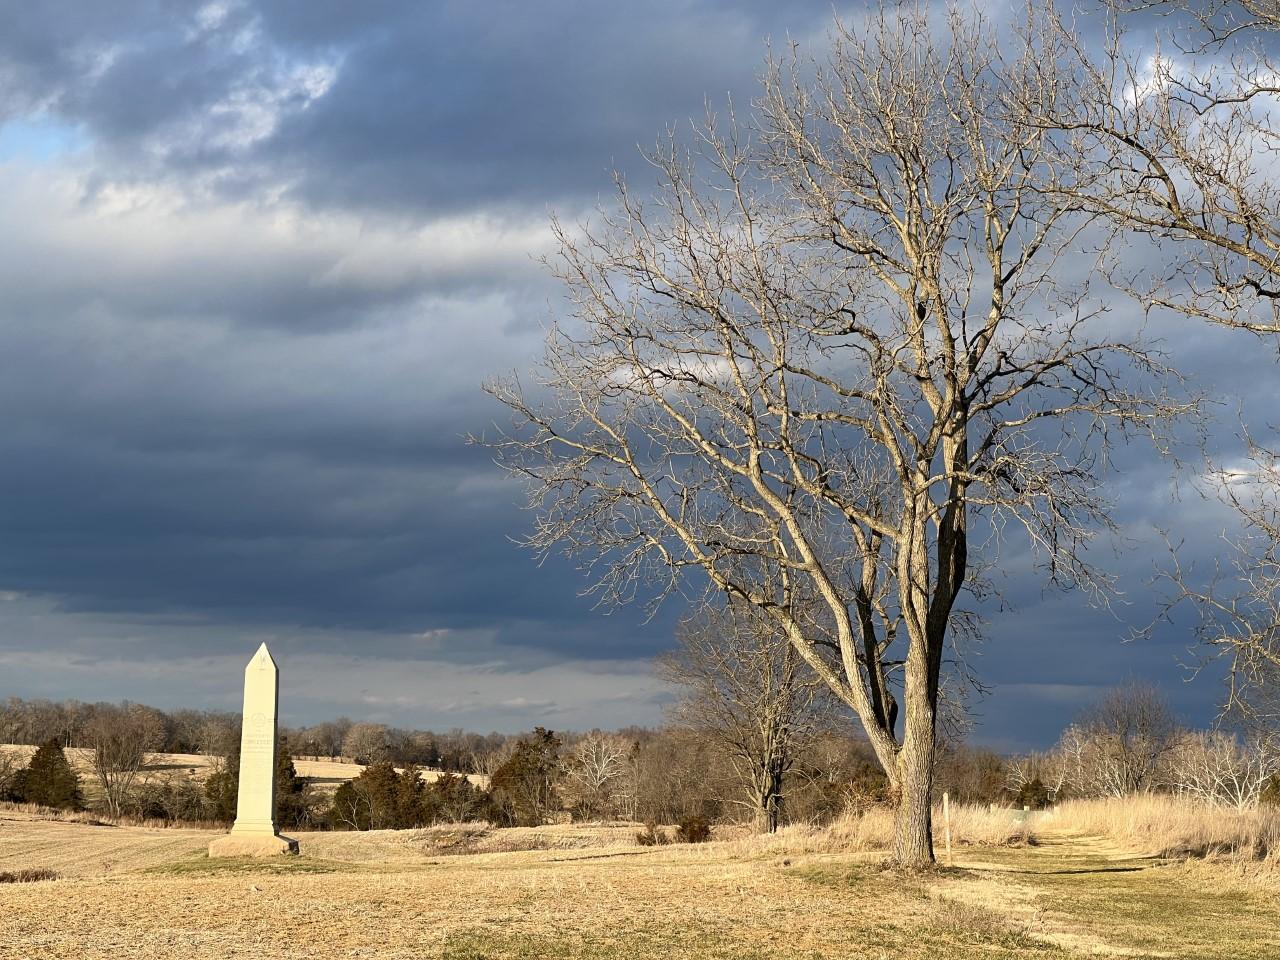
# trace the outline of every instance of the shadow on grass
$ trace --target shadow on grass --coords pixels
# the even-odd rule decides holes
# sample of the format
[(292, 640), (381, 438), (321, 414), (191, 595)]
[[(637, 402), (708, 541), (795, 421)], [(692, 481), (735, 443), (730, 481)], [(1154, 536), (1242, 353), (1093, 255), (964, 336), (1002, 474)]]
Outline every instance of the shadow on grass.
[(1065, 868), (1061, 869), (1028, 869), (1005, 867), (989, 872), (998, 873), (1019, 874), (1032, 876), (1073, 875), (1089, 875), (1115, 873), (1127, 873), (1140, 872), (1151, 869), (1153, 865), (1144, 866), (1120, 866)]
[(189, 876), (246, 875), (273, 875), (320, 874), (369, 872), (362, 865), (339, 861), (335, 861), (296, 856), (284, 856), (268, 858), (240, 857), (210, 857), (203, 855), (194, 858), (150, 867), (139, 872), (151, 875)]

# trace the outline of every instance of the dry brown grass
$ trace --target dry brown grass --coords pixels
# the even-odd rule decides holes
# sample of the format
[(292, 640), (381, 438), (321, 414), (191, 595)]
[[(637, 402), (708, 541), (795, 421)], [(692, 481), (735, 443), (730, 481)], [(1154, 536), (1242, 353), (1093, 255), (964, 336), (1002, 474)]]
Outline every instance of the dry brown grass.
[(307, 856), (351, 862), (420, 862), (433, 857), (537, 851), (613, 850), (635, 846), (636, 825), (631, 823), (568, 824), (523, 828), (496, 828), (487, 823), (441, 824), (428, 828), (355, 832), (323, 831), (294, 833)]
[(9, 871), (38, 867), (52, 869), (64, 876), (102, 876), (142, 869), (206, 851), (209, 841), (225, 831), (111, 825), (90, 818), (56, 819), (43, 816), (39, 809), (32, 813), (13, 806), (0, 809), (0, 870)]
[(6, 815), (20, 815), (30, 819), (97, 826), (117, 827), (126, 826), (156, 829), (191, 829), (224, 831), (229, 824), (218, 820), (184, 820), (178, 821), (162, 818), (123, 816), (113, 817), (101, 812), (91, 811), (77, 811), (47, 807), (29, 803), (14, 803), (0, 801), (0, 818)]
[(14, 871), (0, 871), (0, 884), (13, 883), (22, 883), (39, 882), (58, 879), (59, 875), (55, 871), (45, 868), (30, 868)]
[(0, 895), (0, 960), (220, 960), (230, 957), (300, 960), (355, 956), (375, 960), (803, 960), (893, 957), (897, 960), (994, 960), (1123, 955), (1269, 960), (1277, 955), (1280, 906), (1255, 898), (1223, 898), (1218, 889), (1139, 857), (1116, 859), (1099, 845), (1052, 837), (1042, 846), (1001, 846), (1011, 815), (978, 810), (966, 822), (957, 814), (958, 870), (907, 876), (883, 869), (880, 852), (848, 849), (887, 836), (888, 817), (877, 811), (825, 831), (794, 827), (770, 838), (724, 837), (705, 844), (638, 848), (632, 824), (560, 825), (507, 832), (476, 824), (397, 832), (299, 834), (303, 855), (265, 861), (209, 860), (202, 851), (215, 832), (88, 826), (0, 813), (0, 869), (57, 869), (59, 882), (10, 885)]
[[(864, 810), (847, 812), (827, 827), (796, 823), (770, 835), (754, 835), (742, 830), (730, 831), (717, 826), (716, 836), (723, 839), (735, 838), (736, 849), (745, 854), (866, 852), (886, 850), (892, 846), (894, 831), (894, 812), (886, 807), (874, 806)], [(957, 805), (951, 807), (951, 838), (955, 846), (1012, 846), (1028, 843), (1033, 839), (1028, 824), (1019, 820), (1017, 810)], [(933, 813), (935, 844), (941, 850), (943, 839), (942, 812), (940, 806)]]
[[(187, 854), (122, 875), (69, 877), (30, 896), (25, 887), (7, 890), (0, 916), (0, 959), (97, 960), (127, 956), (140, 960), (211, 960), (235, 956), (317, 960), (336, 956), (402, 960), (411, 958), (571, 960), (749, 960), (811, 960), (822, 957), (1010, 959), (1049, 952), (995, 915), (936, 918), (939, 908), (923, 887), (877, 872), (851, 872), (846, 862), (820, 857), (792, 869), (735, 854), (728, 844), (679, 845), (650, 850), (625, 845), (630, 826), (613, 824), (587, 828), (549, 827), (527, 832), (526, 842), (557, 843), (561, 848), (438, 858), (382, 855), (396, 841), (384, 834), (302, 836), (304, 856), (269, 862), (214, 861)], [(29, 821), (3, 825), (27, 858), (47, 856), (49, 829), (95, 833), (92, 827)], [(402, 846), (418, 844), (426, 831), (406, 831)], [(347, 848), (315, 846), (336, 841), (351, 844)]]
[(1280, 810), (1264, 807), (1241, 811), (1230, 808), (1211, 806), (1199, 801), (1163, 795), (1141, 795), (1122, 799), (1076, 800), (1065, 802), (1040, 817), (1040, 822), (1056, 831), (1082, 836), (1104, 837), (1134, 851), (1168, 858), (1208, 858), (1263, 863), (1280, 872)]

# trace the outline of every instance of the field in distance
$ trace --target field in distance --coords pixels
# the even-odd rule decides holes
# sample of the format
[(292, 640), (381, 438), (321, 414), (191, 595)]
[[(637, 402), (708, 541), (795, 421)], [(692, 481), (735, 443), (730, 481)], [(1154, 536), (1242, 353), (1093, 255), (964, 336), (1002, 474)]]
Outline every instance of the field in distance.
[(1266, 958), (1280, 956), (1280, 898), (1274, 885), (1249, 885), (1223, 866), (1185, 866), (1064, 831), (1050, 818), (1033, 818), (1031, 845), (958, 847), (955, 868), (908, 876), (882, 868), (882, 853), (852, 849), (849, 830), (792, 827), (772, 838), (733, 836), (698, 845), (638, 846), (632, 824), (568, 825), (502, 830), (476, 825), (361, 833), (300, 833), (301, 856), (261, 861), (208, 859), (203, 850), (218, 831), (95, 825), (47, 819), (17, 808), (0, 809), (0, 872), (47, 868), (57, 879), (0, 885), (0, 960), (102, 960), (124, 956), (148, 960), (360, 957), (393, 960), (507, 958), (773, 960), (882, 958), (1147, 957)]
[[(221, 759), (199, 754), (150, 753), (141, 772), (144, 777), (192, 779), (202, 783), (216, 768), (216, 763)], [(332, 792), (342, 783), (355, 778), (364, 770), (365, 766), (346, 759), (294, 757), (294, 764), (297, 774), (318, 790)], [(92, 749), (69, 747), (64, 751), (69, 763), (80, 779), (82, 789), (91, 800), (97, 795), (97, 786), (92, 767)], [(36, 751), (36, 747), (27, 745), (0, 744), (0, 750), (16, 756), (25, 764)], [(488, 788), (488, 777), (471, 773), (467, 778), (481, 788)], [(423, 770), (420, 777), (429, 782), (442, 775), (441, 771)]]

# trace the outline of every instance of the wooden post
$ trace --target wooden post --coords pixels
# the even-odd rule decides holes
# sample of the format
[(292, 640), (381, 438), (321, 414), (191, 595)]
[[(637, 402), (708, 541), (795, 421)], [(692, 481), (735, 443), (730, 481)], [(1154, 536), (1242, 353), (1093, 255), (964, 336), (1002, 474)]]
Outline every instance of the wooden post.
[(942, 799), (943, 803), (944, 832), (947, 860), (949, 867), (953, 864), (950, 817), (949, 808), (949, 797), (948, 793), (944, 791)]

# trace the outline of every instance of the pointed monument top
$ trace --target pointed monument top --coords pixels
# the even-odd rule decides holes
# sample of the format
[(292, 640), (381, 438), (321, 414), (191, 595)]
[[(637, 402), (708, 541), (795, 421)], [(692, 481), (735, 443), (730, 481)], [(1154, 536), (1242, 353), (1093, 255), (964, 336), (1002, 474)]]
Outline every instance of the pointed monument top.
[(268, 664), (275, 669), (277, 666), (267, 647), (266, 643), (262, 642), (248, 665), (250, 667), (256, 666), (260, 668)]

